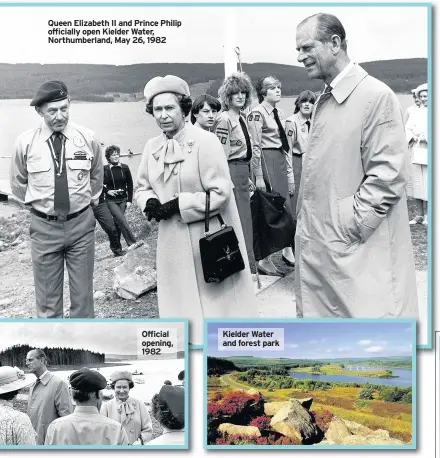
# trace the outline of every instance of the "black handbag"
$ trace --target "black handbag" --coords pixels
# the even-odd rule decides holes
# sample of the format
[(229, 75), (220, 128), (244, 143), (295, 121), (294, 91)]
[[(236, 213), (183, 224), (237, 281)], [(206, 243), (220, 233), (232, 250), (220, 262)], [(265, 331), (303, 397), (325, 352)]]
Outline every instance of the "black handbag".
[(220, 214), (216, 215), (221, 225), (221, 229), (211, 234), (209, 230), (210, 198), (210, 193), (206, 192), (205, 223), (205, 236), (199, 240), (200, 254), (204, 277), (206, 283), (217, 283), (221, 282), (226, 278), (244, 269), (245, 265), (239, 247), (239, 243), (237, 237), (233, 228), (225, 224)]
[(256, 189), (250, 200), (251, 208), (253, 231), (253, 248), (255, 260), (258, 261), (284, 248), (292, 245), (296, 224), (291, 214), (287, 210), (285, 206), (285, 198), (276, 192), (269, 192)]

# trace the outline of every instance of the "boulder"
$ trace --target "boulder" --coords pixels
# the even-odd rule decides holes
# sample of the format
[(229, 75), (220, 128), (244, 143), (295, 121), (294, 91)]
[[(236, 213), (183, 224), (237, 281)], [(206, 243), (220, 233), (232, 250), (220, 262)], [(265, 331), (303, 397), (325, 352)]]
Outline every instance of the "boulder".
[(309, 412), (303, 407), (299, 401), (292, 399), (275, 414), (271, 421), (270, 426), (276, 431), (292, 439), (296, 440), (305, 445), (319, 442), (322, 438), (322, 433), (317, 426)]
[(155, 250), (152, 250), (149, 245), (146, 244), (134, 250), (128, 252), (123, 263), (114, 269), (115, 276), (114, 277), (113, 288), (120, 297), (127, 299), (136, 299), (143, 294), (157, 287), (157, 282), (155, 264), (156, 254)]
[(280, 402), (276, 401), (277, 402), (268, 402), (264, 404), (264, 411), (265, 415), (269, 416), (273, 416), (283, 407), (289, 404), (289, 401), (284, 401)]
[(379, 437), (375, 435), (367, 436), (356, 435), (352, 435), (344, 438), (340, 443), (340, 445), (384, 445), (388, 446), (393, 445), (405, 445), (404, 442), (397, 439)]
[(218, 431), (223, 434), (227, 433), (228, 435), (238, 434), (246, 436), (260, 437), (261, 434), (258, 428), (254, 426), (248, 426), (236, 425), (229, 423), (223, 423), (218, 426)]
[(343, 420), (335, 416), (330, 423), (327, 430), (325, 434), (325, 438), (335, 444), (340, 444), (344, 438), (352, 435), (352, 433)]
[(93, 299), (96, 300), (100, 299), (104, 297), (105, 297), (105, 293), (101, 291), (96, 291), (93, 295)]
[(297, 400), (306, 410), (310, 410), (311, 406), (313, 402), (313, 397), (308, 397), (310, 398), (297, 399)]

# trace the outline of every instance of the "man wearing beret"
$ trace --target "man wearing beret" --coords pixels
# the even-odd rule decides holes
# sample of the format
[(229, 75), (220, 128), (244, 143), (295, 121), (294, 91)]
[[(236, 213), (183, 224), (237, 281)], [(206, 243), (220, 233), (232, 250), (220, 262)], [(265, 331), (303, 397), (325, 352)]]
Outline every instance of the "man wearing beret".
[(13, 151), (10, 176), (11, 188), (15, 196), (29, 206), (32, 213), (30, 232), (37, 312), (38, 318), (63, 318), (63, 293), (64, 261), (69, 274), (70, 294), (70, 318), (93, 318), (94, 231), (96, 223), (91, 206), (97, 206), (102, 189), (103, 179), (102, 154), (100, 144), (92, 131), (69, 122), (70, 99), (65, 84), (60, 81), (48, 81), (40, 87), (30, 104), (43, 119), (39, 127), (28, 130), (18, 137)]
[(50, 424), (46, 436), (45, 445), (105, 445), (109, 446), (124, 445), (128, 445), (128, 439), (125, 431), (120, 423), (99, 413), (102, 402), (102, 395), (101, 390), (106, 389), (107, 382), (106, 378), (98, 372), (87, 368), (83, 368), (72, 373), (69, 380), (71, 385), (72, 396), (76, 404), (75, 412), (70, 415), (57, 419)]

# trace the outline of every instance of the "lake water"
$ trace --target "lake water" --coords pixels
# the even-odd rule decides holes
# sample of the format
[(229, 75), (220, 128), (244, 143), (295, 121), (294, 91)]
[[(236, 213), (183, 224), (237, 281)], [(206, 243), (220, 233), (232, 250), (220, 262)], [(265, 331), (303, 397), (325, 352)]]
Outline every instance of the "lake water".
[[(363, 368), (363, 370), (376, 370), (389, 369), (393, 371), (393, 375), (398, 377), (396, 378), (384, 379), (372, 377), (367, 377), (352, 375), (354, 376), (346, 375), (319, 375), (302, 372), (296, 372), (294, 371), (289, 374), (295, 379), (306, 379), (330, 382), (358, 383), (361, 384), (369, 382), (370, 383), (380, 385), (389, 385), (403, 387), (408, 387), (412, 385), (412, 369), (382, 368)], [(356, 368), (352, 371), (355, 372)]]
[[(111, 373), (117, 369), (140, 372), (144, 375), (133, 375), (134, 382), (137, 379), (146, 382), (142, 384), (136, 383), (130, 391), (130, 395), (142, 401), (150, 403), (154, 394), (158, 393), (165, 380), (169, 380), (174, 384), (182, 384), (177, 378), (180, 371), (184, 370), (185, 363), (184, 359), (156, 360), (146, 361), (142, 360), (126, 361), (121, 362), (119, 366), (113, 365), (106, 367), (99, 367), (99, 372), (109, 380)], [(64, 371), (54, 371), (56, 376), (67, 382), (69, 377), (76, 369)]]
[[(71, 121), (89, 128), (96, 132), (98, 140), (106, 145), (114, 143), (121, 147), (122, 154), (127, 154), (129, 149), (134, 153), (141, 153), (148, 139), (159, 134), (160, 131), (152, 117), (145, 112), (145, 102), (86, 103), (74, 102), (71, 107), (70, 114)], [(41, 119), (33, 108), (29, 106), (30, 100), (26, 99), (18, 100), (0, 100), (0, 179), (9, 179), (10, 157), (12, 153), (15, 140), (22, 132), (39, 124)], [(283, 98), (277, 107), (287, 116), (293, 114), (295, 98)], [(141, 156), (123, 157), (122, 161), (129, 165), (135, 179)], [(412, 95), (399, 95), (403, 110), (412, 104)]]

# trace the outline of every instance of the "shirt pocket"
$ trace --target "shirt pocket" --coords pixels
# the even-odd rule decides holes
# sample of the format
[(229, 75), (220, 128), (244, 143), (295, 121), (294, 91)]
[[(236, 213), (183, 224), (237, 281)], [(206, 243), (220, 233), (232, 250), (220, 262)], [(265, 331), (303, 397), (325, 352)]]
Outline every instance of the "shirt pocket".
[(87, 180), (88, 182), (91, 168), (91, 161), (88, 159), (80, 159), (82, 160), (74, 159), (66, 160), (67, 166), (69, 173), (69, 180), (71, 179), (76, 186), (81, 186)]
[(46, 187), (50, 186), (53, 180), (51, 180), (51, 162), (43, 158), (38, 158), (40, 159), (28, 160), (27, 165), (27, 169), (29, 177), (29, 183), (36, 187)]

